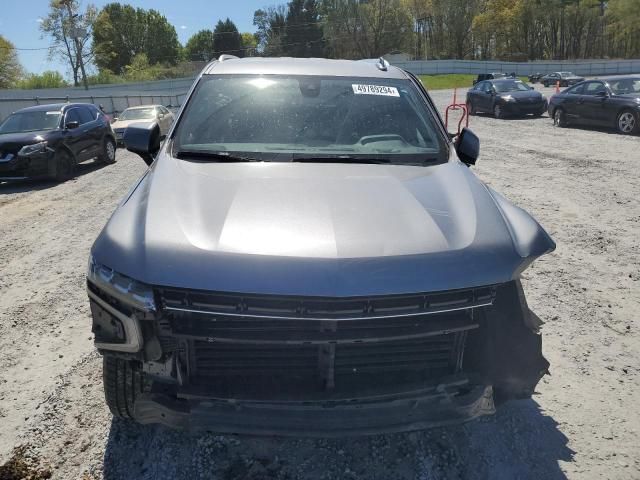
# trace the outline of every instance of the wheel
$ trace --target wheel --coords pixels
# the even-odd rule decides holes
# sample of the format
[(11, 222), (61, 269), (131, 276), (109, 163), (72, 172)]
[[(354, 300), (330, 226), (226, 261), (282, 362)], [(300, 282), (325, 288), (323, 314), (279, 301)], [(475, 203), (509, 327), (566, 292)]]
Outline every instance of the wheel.
[(618, 132), (624, 134), (631, 134), (638, 130), (638, 118), (633, 112), (629, 110), (625, 110), (618, 114), (616, 123), (616, 127)]
[(476, 113), (476, 111), (475, 107), (471, 101), (467, 101), (466, 104), (467, 111), (469, 116), (477, 114)]
[(504, 113), (502, 108), (499, 104), (495, 104), (497, 105), (494, 105), (493, 112), (494, 116), (496, 119), (500, 119), (504, 118)]
[(65, 150), (61, 150), (56, 153), (54, 159), (54, 171), (52, 175), (53, 179), (57, 182), (63, 182), (71, 178), (73, 175), (75, 164), (74, 160), (70, 154)]
[(553, 120), (554, 126), (562, 128), (566, 127), (568, 124), (565, 113), (562, 108), (557, 108), (554, 113), (553, 118)]
[(103, 144), (103, 150), (99, 158), (100, 161), (107, 164), (111, 164), (115, 163), (116, 159), (116, 145), (115, 141), (108, 137), (105, 137)]
[(134, 362), (120, 359), (106, 355), (103, 358), (103, 383), (106, 403), (114, 417), (126, 419), (133, 419), (134, 406), (137, 396), (145, 391), (145, 386), (144, 377), (139, 364)]

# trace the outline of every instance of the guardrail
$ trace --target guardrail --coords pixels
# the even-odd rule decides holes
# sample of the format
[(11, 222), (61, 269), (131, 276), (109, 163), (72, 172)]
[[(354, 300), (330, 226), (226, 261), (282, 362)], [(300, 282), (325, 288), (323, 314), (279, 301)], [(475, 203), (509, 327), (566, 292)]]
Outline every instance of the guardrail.
[(187, 92), (176, 94), (156, 94), (146, 95), (142, 94), (122, 95), (93, 95), (89, 94), (85, 95), (47, 96), (42, 97), (38, 96), (18, 98), (0, 98), (0, 122), (13, 112), (17, 110), (31, 106), (61, 103), (91, 103), (97, 105), (102, 105), (107, 113), (112, 115), (116, 115), (129, 107), (153, 104), (159, 104), (174, 107), (180, 107), (187, 93)]
[(570, 71), (578, 75), (591, 76), (599, 76), (640, 73), (640, 59), (633, 60), (599, 60), (567, 61), (542, 61), (520, 62), (485, 61), (461, 60), (423, 60), (399, 62), (391, 62), (396, 66), (403, 68), (415, 74), (474, 74), (495, 72), (514, 73), (524, 76), (538, 72), (545, 74), (560, 71)]

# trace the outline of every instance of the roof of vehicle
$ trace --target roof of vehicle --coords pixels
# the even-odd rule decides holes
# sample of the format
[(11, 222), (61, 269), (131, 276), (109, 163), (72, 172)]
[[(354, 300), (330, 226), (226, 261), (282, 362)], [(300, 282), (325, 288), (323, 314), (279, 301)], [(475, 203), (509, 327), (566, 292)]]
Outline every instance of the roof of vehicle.
[(519, 82), (523, 83), (519, 78), (515, 78), (510, 77), (506, 78), (490, 79), (489, 79), (485, 81), (495, 84), (497, 84), (511, 82)]
[(52, 104), (38, 105), (17, 110), (15, 113), (20, 112), (46, 111), (52, 111), (61, 110), (65, 107), (73, 106), (78, 104), (61, 103), (57, 104)]
[(161, 105), (154, 104), (150, 104), (148, 105), (144, 105), (129, 107), (124, 110), (129, 110), (146, 109), (154, 107), (160, 107)]
[(640, 75), (620, 75), (622, 76), (607, 77), (603, 77), (595, 79), (593, 80), (598, 80), (608, 82), (609, 82), (632, 79), (640, 79)]
[(222, 62), (218, 61), (212, 62), (203, 70), (203, 74), (261, 74), (339, 76), (386, 78), (395, 79), (407, 79), (406, 74), (397, 67), (389, 66), (385, 71), (378, 68), (378, 60), (359, 61), (347, 60), (336, 60), (316, 58), (274, 58), (250, 57), (239, 59), (226, 59)]

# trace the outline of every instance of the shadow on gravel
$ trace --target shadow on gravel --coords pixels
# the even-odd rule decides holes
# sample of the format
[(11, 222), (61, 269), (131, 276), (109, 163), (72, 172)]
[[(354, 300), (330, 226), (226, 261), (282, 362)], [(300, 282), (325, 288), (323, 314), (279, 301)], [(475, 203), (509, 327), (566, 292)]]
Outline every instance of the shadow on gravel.
[[(11, 194), (42, 190), (53, 187), (60, 184), (60, 183), (50, 180), (45, 179), (41, 180), (24, 180), (9, 182), (0, 181), (0, 195), (4, 195)], [(109, 165), (93, 160), (91, 161), (77, 165), (73, 179), (101, 169)], [(72, 179), (66, 181), (72, 181)]]
[(375, 480), (402, 479), (440, 480), (451, 479), (566, 479), (559, 462), (572, 462), (574, 452), (567, 447), (567, 438), (559, 429), (556, 421), (543, 413), (539, 405), (533, 400), (507, 402), (496, 415), (471, 422), (465, 425), (413, 433), (337, 439), (315, 439), (235, 436), (206, 433), (188, 434), (156, 426), (142, 426), (116, 420), (112, 422), (104, 457), (104, 480), (137, 479), (210, 479), (233, 480), (294, 479), (352, 479)]

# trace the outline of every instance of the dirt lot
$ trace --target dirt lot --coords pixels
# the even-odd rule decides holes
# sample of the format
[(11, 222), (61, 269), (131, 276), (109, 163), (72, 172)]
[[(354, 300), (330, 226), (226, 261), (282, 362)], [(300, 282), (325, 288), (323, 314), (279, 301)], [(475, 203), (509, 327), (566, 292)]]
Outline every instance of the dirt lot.
[[(516, 203), (533, 213), (557, 241), (558, 249), (525, 272), (524, 284), (531, 307), (544, 321), (544, 351), (551, 364), (551, 376), (543, 379), (533, 400), (510, 402), (497, 415), (460, 426), (419, 433), (338, 440), (274, 439), (182, 434), (159, 427), (134, 427), (112, 420), (102, 400), (101, 360), (93, 350), (84, 278), (89, 247), (115, 206), (145, 168), (141, 160), (120, 150), (117, 164), (106, 167), (84, 165), (74, 180), (61, 184), (0, 185), (0, 465), (12, 457), (14, 470), (31, 468), (60, 479), (204, 478), (233, 479), (442, 479), (455, 478), (526, 479), (583, 478), (639, 479), (640, 471), (640, 137), (622, 137), (611, 132), (580, 129), (556, 130), (548, 118), (504, 121), (484, 116), (472, 118), (472, 126), (483, 142), (477, 174)], [(450, 100), (451, 91), (433, 95), (441, 108)], [(21, 452), (11, 453), (17, 445), (25, 445)]]

